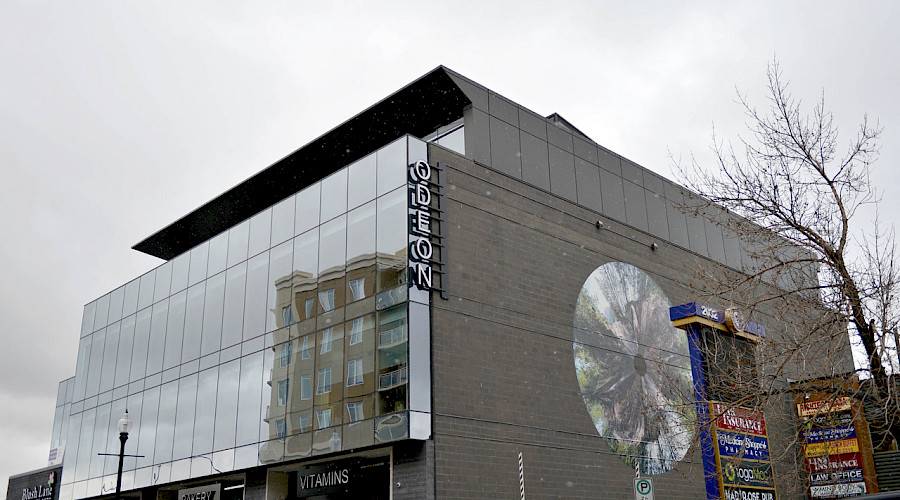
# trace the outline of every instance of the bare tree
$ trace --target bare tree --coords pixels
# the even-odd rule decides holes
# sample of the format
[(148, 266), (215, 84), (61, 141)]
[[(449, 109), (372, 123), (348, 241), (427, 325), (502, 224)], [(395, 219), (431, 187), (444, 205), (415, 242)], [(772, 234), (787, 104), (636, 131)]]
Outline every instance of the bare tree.
[[(878, 155), (880, 128), (864, 118), (845, 151), (838, 142), (838, 130), (822, 96), (807, 113), (800, 100), (792, 96), (776, 61), (768, 66), (768, 104), (761, 112), (743, 95), (739, 99), (747, 115), (749, 134), (736, 145), (714, 138), (715, 169), (703, 170), (694, 159), (689, 169), (679, 166), (691, 189), (703, 198), (685, 208), (723, 225), (738, 238), (753, 264), (745, 265), (742, 273), (719, 273), (719, 279), (711, 280), (712, 270), (699, 280), (710, 294), (753, 306), (785, 319), (785, 330), (777, 340), (770, 339), (759, 350), (770, 353), (755, 397), (785, 390), (785, 385), (765, 382), (793, 378), (799, 364), (820, 363), (819, 373), (828, 373), (827, 363), (837, 363), (837, 352), (847, 359), (847, 336), (857, 339), (868, 363), (861, 371), (863, 399), (877, 410), (882, 439), (874, 444), (879, 449), (900, 441), (900, 400), (890, 374), (899, 367), (897, 294), (900, 289), (900, 270), (896, 264), (894, 228), (883, 230), (878, 224), (860, 220), (865, 205), (874, 205), (877, 213), (878, 193), (869, 176)], [(709, 215), (716, 204), (744, 218)], [(796, 307), (800, 303), (813, 304), (812, 308)]]

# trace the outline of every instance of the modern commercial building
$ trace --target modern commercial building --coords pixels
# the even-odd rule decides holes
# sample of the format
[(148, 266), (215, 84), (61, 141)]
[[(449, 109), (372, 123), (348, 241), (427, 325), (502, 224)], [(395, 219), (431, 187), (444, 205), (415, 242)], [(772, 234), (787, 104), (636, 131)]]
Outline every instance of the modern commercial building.
[(669, 307), (691, 301), (688, 285), (698, 264), (740, 271), (755, 265), (736, 237), (712, 219), (729, 215), (710, 207), (695, 217), (678, 208), (691, 200), (685, 189), (602, 147), (557, 114), (543, 117), (441, 66), (136, 245), (136, 249), (166, 262), (85, 306), (75, 376), (60, 384), (52, 442), (55, 461), (63, 463), (59, 500), (110, 497), (116, 486), (116, 459), (98, 454), (118, 452), (117, 421), (126, 409), (135, 423), (126, 447), (122, 488), (125, 498), (148, 500), (219, 494), (223, 499), (270, 500), (313, 498), (518, 498), (523, 491), (531, 498), (631, 498), (636, 469), (651, 479), (657, 498), (705, 498), (704, 470), (689, 416), (676, 407), (693, 389), (686, 336), (670, 323)]

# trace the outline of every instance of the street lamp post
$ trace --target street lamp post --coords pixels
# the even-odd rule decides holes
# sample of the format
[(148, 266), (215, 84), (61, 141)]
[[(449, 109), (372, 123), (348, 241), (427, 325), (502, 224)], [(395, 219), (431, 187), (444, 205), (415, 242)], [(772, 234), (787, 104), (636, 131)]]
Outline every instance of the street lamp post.
[(132, 427), (133, 423), (132, 419), (129, 417), (127, 409), (126, 409), (123, 417), (118, 422), (119, 437), (121, 445), (120, 449), (118, 466), (116, 490), (115, 495), (115, 500), (120, 500), (121, 485), (122, 477), (125, 445), (130, 431)]

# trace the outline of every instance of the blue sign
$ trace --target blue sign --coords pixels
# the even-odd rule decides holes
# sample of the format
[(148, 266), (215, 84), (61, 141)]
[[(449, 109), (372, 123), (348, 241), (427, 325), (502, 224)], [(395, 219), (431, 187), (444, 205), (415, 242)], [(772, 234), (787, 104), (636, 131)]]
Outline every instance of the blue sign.
[[(701, 317), (724, 326), (725, 322), (725, 311), (714, 308), (707, 305), (693, 302), (670, 307), (670, 320), (674, 322), (683, 319), (696, 316)], [(766, 335), (765, 326), (752, 322), (748, 322), (743, 328), (744, 332), (764, 338)]]
[(724, 457), (755, 460), (769, 460), (769, 453), (768, 442), (766, 437), (727, 432), (721, 431), (717, 431), (717, 442), (720, 457)]
[(805, 443), (816, 443), (841, 440), (856, 437), (855, 427), (852, 425), (848, 425), (806, 430), (802, 432)]

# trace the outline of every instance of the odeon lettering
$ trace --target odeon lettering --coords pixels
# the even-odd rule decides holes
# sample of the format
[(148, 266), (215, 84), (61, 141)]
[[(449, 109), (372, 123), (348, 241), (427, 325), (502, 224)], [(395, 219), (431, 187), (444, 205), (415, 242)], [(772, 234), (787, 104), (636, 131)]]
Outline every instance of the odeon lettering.
[(439, 237), (434, 231), (432, 218), (433, 200), (437, 195), (431, 191), (433, 170), (428, 162), (420, 160), (409, 166), (409, 228), (411, 237), (409, 245), (410, 267), (410, 281), (421, 289), (432, 290), (439, 289), (434, 284), (434, 274), (439, 272), (432, 269), (436, 263), (435, 256), (435, 245), (432, 240)]

